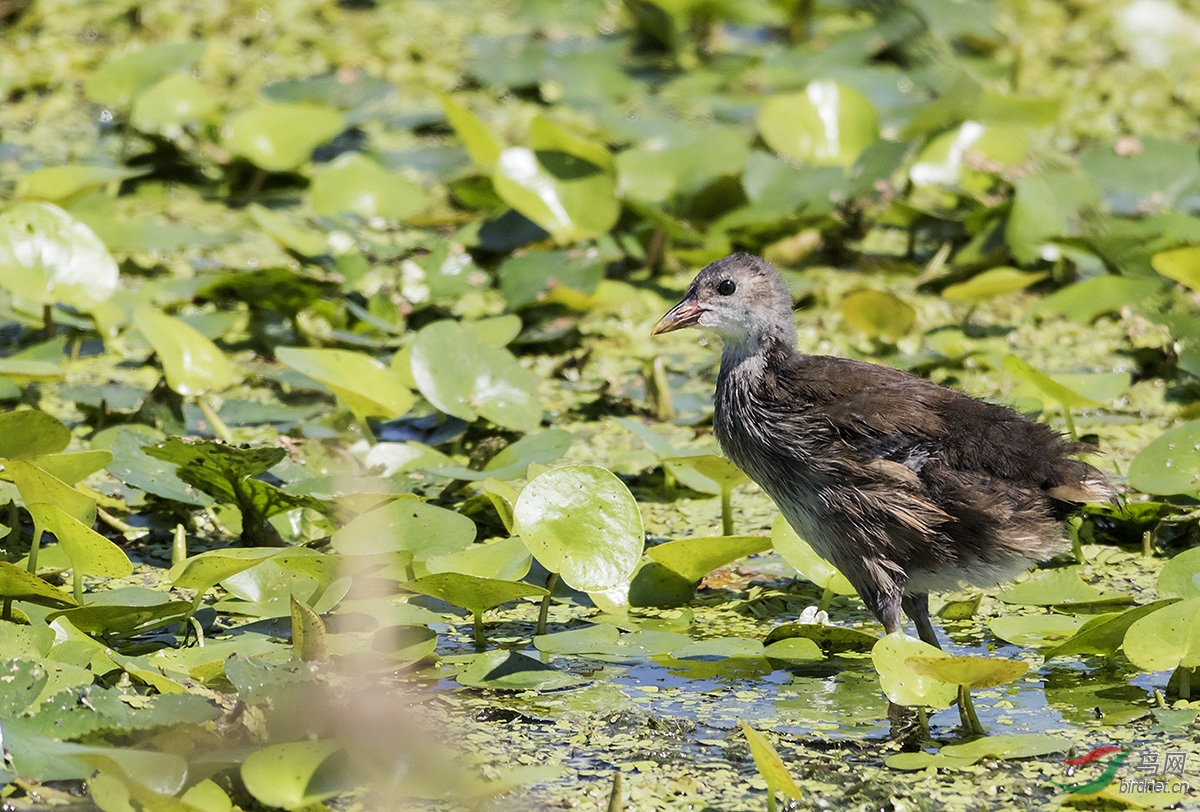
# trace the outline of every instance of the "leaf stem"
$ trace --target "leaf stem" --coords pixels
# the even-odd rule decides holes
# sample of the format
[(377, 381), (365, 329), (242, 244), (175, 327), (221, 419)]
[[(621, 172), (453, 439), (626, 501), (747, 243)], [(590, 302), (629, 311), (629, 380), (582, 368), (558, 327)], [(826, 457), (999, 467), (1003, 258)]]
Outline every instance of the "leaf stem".
[(215, 434), (227, 443), (233, 443), (233, 438), (226, 424), (221, 420), (207, 395), (201, 395), (197, 397), (197, 404), (207, 419)]
[(1078, 441), (1078, 435), (1071, 411), (1066, 405), (1063, 405), (1063, 409), (1064, 417), (1069, 436), (1072, 441)]
[(43, 317), (43, 341), (49, 341), (54, 338), (55, 330), (51, 304), (44, 304), (42, 313)]
[(29, 554), (27, 570), (32, 574), (36, 574), (37, 568), (37, 562), (41, 539), (45, 529), (35, 522), (34, 531)]
[(549, 610), (553, 597), (553, 592), (558, 582), (559, 576), (557, 572), (550, 572), (546, 580), (545, 587), (547, 591), (541, 602), (536, 629), (536, 634), (540, 635), (544, 635), (546, 631)]
[(983, 735), (985, 731), (977, 715), (969, 689), (966, 685), (959, 685), (958, 698), (961, 718), (964, 726), (969, 733)]
[(187, 549), (186, 532), (183, 523), (177, 523), (173, 536), (171, 561), (172, 567), (177, 566), (182, 563), (187, 559)]
[(829, 607), (834, 596), (834, 592), (830, 586), (826, 585), (823, 590), (823, 592), (818, 604), (818, 611), (828, 611)]
[(722, 486), (721, 492), (722, 535), (729, 536), (733, 535), (733, 521), (731, 501), (732, 487), (726, 486)]
[(483, 614), (482, 610), (473, 611), (473, 626), (475, 647), (477, 651), (483, 651), (486, 647), (486, 639), (484, 631)]

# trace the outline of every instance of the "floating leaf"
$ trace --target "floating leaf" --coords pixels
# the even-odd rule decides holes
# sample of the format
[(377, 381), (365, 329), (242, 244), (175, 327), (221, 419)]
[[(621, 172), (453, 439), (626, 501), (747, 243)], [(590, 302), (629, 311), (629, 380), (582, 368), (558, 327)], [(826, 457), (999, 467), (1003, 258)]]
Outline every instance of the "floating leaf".
[(347, 350), (278, 347), (275, 356), (284, 364), (328, 386), (353, 413), (361, 419), (372, 416), (395, 418), (407, 412), (413, 405), (413, 394), (388, 367), (364, 353)]
[(1053, 657), (1077, 654), (1099, 654), (1112, 658), (1122, 646), (1128, 630), (1133, 623), (1175, 602), (1171, 598), (1132, 608), (1119, 613), (1108, 613), (1092, 617), (1078, 629), (1074, 635), (1056, 647), (1043, 653), (1047, 661)]
[(207, 119), (218, 109), (217, 97), (195, 78), (185, 74), (176, 74), (166, 77), (143, 92), (135, 99), (129, 120), (135, 128), (143, 132), (158, 132)]
[(417, 562), (422, 562), (436, 555), (446, 555), (464, 550), (472, 543), (476, 534), (475, 523), (462, 514), (412, 499), (397, 499), (381, 507), (359, 516), (332, 535), (331, 541), (333, 548), (344, 555), (358, 555), (410, 551)]
[(533, 644), (537, 650), (547, 654), (578, 655), (609, 651), (617, 644), (621, 636), (619, 631), (613, 626), (605, 624), (594, 624), (579, 628), (548, 634), (533, 636)]
[(155, 45), (109, 60), (88, 76), (83, 88), (90, 98), (99, 103), (125, 107), (139, 93), (152, 85), (166, 74), (190, 66), (204, 55), (205, 43), (202, 39), (188, 42)]
[(1190, 668), (1200, 667), (1200, 597), (1192, 597), (1164, 607), (1134, 621), (1129, 627), (1124, 637), (1123, 648), (1126, 657), (1136, 666), (1144, 671), (1162, 671), (1179, 667)]
[(466, 609), (474, 614), (479, 614), (513, 600), (530, 597), (541, 598), (548, 594), (547, 589), (526, 583), (502, 580), (453, 572), (441, 572), (405, 582), (403, 586), (405, 590), (431, 596)]
[(1157, 591), (1162, 598), (1185, 598), (1200, 597), (1200, 547), (1195, 547), (1179, 553), (1171, 558), (1163, 567), (1157, 579)]
[(334, 109), (316, 104), (296, 103), (274, 104), (264, 103), (238, 114), (226, 124), (223, 132), (225, 145), (231, 150), (261, 168), (275, 172), (293, 171), (308, 161), (314, 149), (332, 138), (343, 130), (345, 126), (342, 115)]
[(1068, 409), (1075, 409), (1089, 407), (1101, 407), (1102, 404), (1072, 389), (1012, 354), (1007, 354), (1002, 361), (1005, 369), (1033, 386), (1051, 400)]
[(909, 177), (915, 186), (936, 186), (961, 187), (970, 191), (985, 192), (993, 183), (990, 173), (972, 168), (971, 156), (979, 156), (996, 166), (1012, 166), (1022, 163), (1028, 155), (1028, 136), (1026, 130), (1019, 127), (1000, 125), (985, 125), (975, 121), (966, 121), (957, 128), (936, 137), (923, 149), (909, 171)]
[(691, 583), (699, 583), (709, 572), (746, 556), (763, 552), (771, 548), (771, 539), (751, 536), (717, 536), (682, 539), (661, 544), (647, 550), (646, 555), (651, 559), (678, 574)]
[(19, 198), (34, 198), (55, 202), (66, 200), (84, 191), (145, 174), (148, 170), (117, 167), (76, 164), (44, 167), (21, 177), (17, 182), (16, 193)]
[(348, 213), (367, 218), (381, 218), (388, 221), (399, 221), (422, 211), (426, 205), (425, 193), (419, 184), (386, 170), (370, 159), (358, 153), (351, 152), (341, 156), (315, 173), (310, 190), (310, 197), (314, 211), (321, 215), (332, 216)]
[(1193, 291), (1200, 291), (1200, 246), (1189, 246), (1159, 253), (1153, 256), (1151, 262), (1154, 269), (1164, 276), (1185, 285)]
[(515, 507), (516, 530), (536, 560), (552, 572), (558, 573), (567, 584), (582, 591), (602, 592), (628, 582), (642, 553), (644, 534), (640, 510), (628, 489), (613, 473), (595, 466), (575, 465), (550, 470), (535, 478), (522, 490)]
[[(325, 781), (315, 781), (318, 772), (325, 773), (322, 769), (341, 749), (341, 745), (333, 741), (302, 741), (269, 746), (251, 753), (241, 765), (240, 774), (246, 789), (256, 800), (266, 806), (290, 810), (313, 806), (323, 800), (351, 788), (328, 780), (331, 776), (325, 774)], [(314, 786), (321, 787), (315, 791), (309, 789)]]
[(907, 656), (904, 663), (919, 674), (953, 685), (963, 685), (971, 689), (981, 689), (993, 687), (1011, 682), (1023, 676), (1030, 668), (1027, 662), (985, 657), (955, 656)]
[(1200, 420), (1194, 420), (1169, 430), (1139, 451), (1130, 465), (1128, 474), (1130, 485), (1140, 491), (1157, 495), (1194, 494), (1200, 491)]
[(829, 80), (811, 81), (802, 92), (770, 97), (758, 112), (758, 128), (764, 140), (774, 150), (791, 160), (809, 164), (847, 167), (852, 165), (865, 148), (879, 137), (878, 115), (870, 100), (853, 89)]
[(134, 322), (158, 355), (169, 387), (183, 396), (195, 396), (228, 388), (234, 381), (234, 368), (223, 352), (207, 338), (186, 322), (153, 310), (143, 309), (135, 313)]
[(475, 114), (446, 94), (440, 94), (438, 98), (444, 114), (473, 161), (480, 167), (491, 170), (504, 148), (503, 144), (492, 135), (492, 131), (479, 120)]
[(71, 431), (57, 419), (33, 408), (0, 413), (0, 459), (28, 459), (36, 456), (61, 452), (68, 446), (71, 438)]
[(55, 607), (75, 604), (75, 600), (68, 594), (51, 585), (41, 578), (11, 563), (0, 561), (0, 598), (8, 600), (22, 600), (41, 605)]
[(795, 623), (778, 626), (769, 633), (764, 642), (769, 646), (777, 641), (794, 638), (806, 638), (815, 642), (826, 654), (833, 655), (849, 652), (870, 652), (878, 642), (879, 638), (856, 629), (820, 624)]
[(987, 301), (993, 298), (1018, 292), (1046, 278), (1049, 274), (1024, 272), (1012, 267), (998, 267), (986, 270), (964, 282), (947, 286), (942, 292), (943, 298), (977, 304)]
[(1150, 278), (1131, 278), (1112, 275), (1107, 275), (1081, 280), (1043, 298), (1033, 308), (1034, 313), (1065, 316), (1089, 324), (1105, 313), (1117, 312), (1126, 307), (1135, 306), (1162, 291), (1161, 280)]
[(330, 658), (325, 626), (319, 614), (296, 598), (295, 594), (289, 594), (292, 626), (293, 650), (296, 658), (306, 662), (328, 662)]
[(1080, 617), (1056, 614), (1018, 615), (1001, 615), (992, 619), (988, 625), (993, 634), (1006, 641), (1020, 646), (1042, 648), (1049, 646), (1055, 646), (1072, 637), (1084, 623), (1085, 619)]
[(423, 396), (442, 412), (469, 421), (483, 417), (505, 427), (525, 431), (532, 431), (542, 420), (535, 379), (507, 350), (484, 343), (474, 331), (453, 321), (443, 320), (428, 325), (419, 331), (412, 345), (411, 367), (413, 376)]
[(460, 684), (470, 687), (510, 690), (530, 690), (551, 691), (579, 685), (585, 681), (518, 652), (503, 650), (493, 650), (476, 655), (463, 671), (455, 677)]
[(552, 429), (524, 437), (501, 450), (485, 465), (481, 472), (456, 466), (433, 466), (429, 470), (440, 475), (468, 481), (476, 481), (490, 478), (505, 481), (525, 476), (530, 465), (538, 464), (544, 465), (559, 459), (569, 448), (573, 438), (569, 432), (561, 429)]
[(1081, 581), (1082, 567), (1067, 567), (1034, 574), (1028, 580), (1002, 591), (998, 596), (1005, 603), (1040, 606), (1057, 606), (1130, 603), (1134, 600), (1131, 596), (1119, 593), (1105, 592)]
[(838, 305), (843, 318), (850, 327), (870, 337), (894, 341), (908, 334), (912, 329), (916, 320), (916, 311), (907, 303), (898, 297), (886, 291), (868, 290), (861, 290), (845, 296)]
[(927, 643), (898, 632), (886, 636), (876, 642), (871, 651), (872, 661), (879, 675), (881, 687), (889, 699), (896, 704), (913, 707), (922, 706), (947, 709), (957, 698), (957, 687), (910, 666), (907, 661), (910, 657), (941, 658), (949, 656)]
[(16, 294), (43, 304), (64, 304), (89, 313), (113, 295), (118, 283), (118, 267), (104, 244), (90, 228), (57, 206), (44, 202), (28, 201), (15, 203), (0, 213), (0, 284)]
[(944, 746), (938, 754), (920, 753), (899, 753), (888, 757), (885, 762), (889, 768), (904, 770), (921, 770), (930, 767), (963, 767), (972, 765), (985, 758), (1008, 759), (1028, 758), (1053, 753), (1067, 752), (1074, 745), (1069, 739), (1051, 734), (1025, 733), (982, 737), (963, 744)]
[(495, 191), (508, 205), (545, 230), (561, 245), (598, 237), (608, 232), (617, 221), (621, 208), (616, 196), (615, 180), (611, 172), (591, 162), (586, 155), (577, 155), (559, 150), (549, 151), (535, 150), (524, 147), (511, 147), (503, 151), (497, 159), (492, 175)]
[(425, 561), (429, 573), (451, 572), (506, 581), (517, 581), (525, 577), (530, 569), (532, 558), (527, 548), (519, 538), (512, 537), (481, 544), (473, 544), (457, 552), (431, 556)]

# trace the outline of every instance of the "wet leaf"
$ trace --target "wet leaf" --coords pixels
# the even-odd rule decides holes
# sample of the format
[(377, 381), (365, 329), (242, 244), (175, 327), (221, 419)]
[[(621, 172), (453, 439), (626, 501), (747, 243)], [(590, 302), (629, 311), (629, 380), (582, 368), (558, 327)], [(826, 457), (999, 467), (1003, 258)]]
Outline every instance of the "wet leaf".
[(442, 412), (469, 421), (483, 417), (505, 427), (530, 432), (541, 422), (541, 408), (534, 379), (507, 350), (487, 344), (473, 331), (453, 321), (439, 321), (421, 328), (413, 343), (411, 361), (412, 374), (423, 396)]
[(508, 205), (545, 230), (560, 244), (595, 238), (606, 233), (615, 224), (620, 213), (620, 205), (616, 197), (616, 185), (612, 173), (590, 161), (589, 153), (575, 154), (558, 149), (552, 150), (536, 150), (525, 147), (510, 147), (499, 154), (491, 177), (496, 192)]
[(321, 105), (302, 103), (261, 103), (231, 118), (223, 130), (224, 143), (231, 151), (263, 169), (274, 172), (283, 172), (295, 170), (308, 161), (314, 149), (332, 138), (343, 130), (345, 125), (342, 115), (336, 110)]
[(183, 321), (156, 311), (145, 309), (136, 312), (134, 318), (135, 324), (156, 352), (163, 367), (163, 373), (169, 387), (183, 396), (195, 396), (226, 389), (233, 383), (235, 375), (233, 365), (216, 345), (194, 328)]
[(575, 465), (550, 470), (535, 478), (522, 490), (515, 507), (516, 530), (535, 558), (550, 571), (558, 573), (569, 586), (585, 591), (604, 592), (628, 581), (642, 553), (644, 534), (641, 515), (636, 502), (624, 484), (611, 472), (595, 466)]
[(373, 416), (395, 418), (407, 412), (413, 405), (413, 394), (389, 368), (365, 353), (336, 349), (317, 349), (290, 347), (278, 347), (275, 352), (279, 361), (329, 387), (347, 407), (360, 419)]
[(758, 128), (764, 140), (774, 150), (791, 160), (809, 164), (850, 167), (868, 145), (875, 141), (880, 133), (878, 116), (870, 100), (853, 89), (829, 80), (810, 82), (802, 92), (770, 97), (758, 112)]
[(118, 282), (118, 267), (103, 243), (90, 228), (55, 205), (42, 202), (17, 202), (0, 213), (0, 285), (16, 294), (43, 304), (64, 304), (88, 313), (114, 295)]
[(1145, 493), (1168, 495), (1200, 492), (1200, 420), (1194, 420), (1169, 430), (1139, 451), (1130, 465), (1128, 475), (1131, 486)]
[(931, 645), (898, 632), (886, 636), (877, 641), (871, 651), (871, 658), (880, 679), (881, 686), (888, 699), (897, 704), (910, 707), (925, 706), (937, 708), (948, 708), (957, 699), (957, 687), (921, 671), (909, 664), (909, 658), (917, 657), (933, 659), (949, 657)]
[(1017, 165), (1024, 161), (1028, 154), (1028, 135), (1024, 128), (1002, 125), (985, 125), (975, 121), (966, 121), (956, 129), (935, 137), (921, 152), (909, 171), (910, 180), (917, 186), (963, 187), (966, 191), (985, 192), (994, 182), (989, 172), (970, 168), (981, 163), (989, 163), (998, 167)]

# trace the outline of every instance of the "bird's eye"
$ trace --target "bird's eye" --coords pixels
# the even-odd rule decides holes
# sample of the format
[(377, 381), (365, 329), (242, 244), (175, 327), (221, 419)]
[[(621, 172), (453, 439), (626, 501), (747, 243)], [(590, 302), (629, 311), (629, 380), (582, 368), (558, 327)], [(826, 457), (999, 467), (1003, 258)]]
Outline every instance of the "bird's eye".
[(722, 280), (717, 287), (718, 293), (724, 296), (728, 296), (734, 293), (736, 289), (736, 283), (731, 279)]

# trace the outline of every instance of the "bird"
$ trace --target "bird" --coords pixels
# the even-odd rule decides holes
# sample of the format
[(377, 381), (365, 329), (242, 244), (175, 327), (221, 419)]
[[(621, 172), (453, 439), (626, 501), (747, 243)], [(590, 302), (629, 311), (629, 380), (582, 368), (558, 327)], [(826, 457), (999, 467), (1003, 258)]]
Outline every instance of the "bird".
[(651, 336), (694, 327), (716, 334), (723, 342), (714, 403), (713, 430), (724, 454), (771, 497), (797, 534), (844, 574), (888, 634), (902, 630), (902, 613), (912, 620), (922, 641), (941, 649), (929, 615), (929, 592), (1001, 585), (1068, 546), (1062, 522), (1085, 501), (1116, 501), (1116, 492), (1099, 469), (1077, 457), (1096, 450), (1004, 406), (984, 401), (901, 370), (849, 358), (804, 354), (798, 350), (791, 295), (779, 271), (767, 261), (747, 253), (735, 253), (703, 267), (681, 300), (652, 327)]

